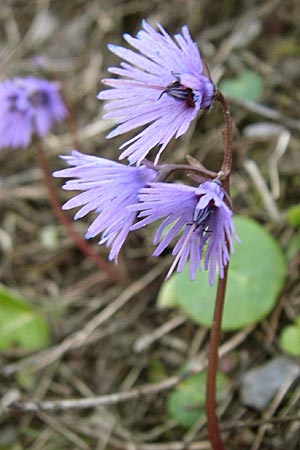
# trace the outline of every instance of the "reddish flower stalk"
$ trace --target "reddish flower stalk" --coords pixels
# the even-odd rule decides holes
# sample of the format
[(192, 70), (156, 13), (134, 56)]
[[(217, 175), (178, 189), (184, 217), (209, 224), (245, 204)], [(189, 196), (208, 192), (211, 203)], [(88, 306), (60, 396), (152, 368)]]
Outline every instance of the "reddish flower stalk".
[[(219, 278), (216, 297), (213, 321), (210, 334), (210, 348), (207, 373), (206, 392), (206, 405), (207, 427), (209, 437), (213, 450), (225, 450), (220, 433), (218, 419), (216, 413), (216, 385), (218, 362), (219, 356), (218, 352), (221, 338), (221, 325), (222, 321), (228, 271), (228, 264), (224, 269), (224, 275), (223, 279)], [(232, 158), (232, 121), (227, 102), (221, 91), (217, 91), (216, 96), (216, 100), (220, 102), (222, 107), (226, 128), (224, 137), (225, 143), (225, 148), (223, 162), (220, 171), (224, 173), (223, 187), (229, 195), (229, 181)]]
[(62, 211), (60, 203), (57, 197), (48, 166), (42, 145), (40, 140), (36, 137), (34, 141), (37, 149), (37, 157), (39, 164), (44, 176), (45, 184), (47, 189), (49, 201), (59, 222), (64, 226), (68, 234), (83, 254), (94, 262), (101, 270), (105, 271), (111, 280), (120, 283), (120, 278), (114, 269), (96, 253), (93, 249), (73, 228), (64, 212)]

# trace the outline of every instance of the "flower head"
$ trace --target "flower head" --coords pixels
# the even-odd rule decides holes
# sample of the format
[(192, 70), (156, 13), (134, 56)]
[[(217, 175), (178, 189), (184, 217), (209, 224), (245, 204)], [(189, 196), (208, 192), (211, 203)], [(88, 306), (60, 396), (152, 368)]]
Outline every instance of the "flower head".
[[(140, 211), (138, 217), (143, 219), (131, 227), (132, 231), (160, 219), (164, 219), (158, 228), (153, 242), (157, 247), (153, 255), (158, 257), (179, 233), (182, 233), (174, 248), (172, 253), (176, 257), (168, 273), (167, 278), (170, 276), (176, 266), (178, 273), (182, 271), (189, 258), (190, 264), (190, 279), (195, 279), (197, 269), (202, 270), (201, 260), (204, 259), (204, 269), (209, 271), (209, 284), (213, 284), (217, 264), (219, 269), (219, 277), (224, 278), (224, 267), (228, 264), (230, 256), (228, 251), (233, 252), (232, 233), (236, 236), (232, 221), (232, 212), (224, 201), (224, 190), (217, 181), (208, 181), (203, 183), (197, 188), (182, 185), (165, 183), (153, 183), (148, 187), (141, 189), (139, 196), (140, 203), (130, 209)], [(168, 227), (164, 237), (162, 232)]]
[(59, 85), (55, 82), (49, 82), (49, 81), (32, 77), (25, 78), (15, 78), (11, 80), (6, 80), (0, 83), (0, 148), (7, 147), (27, 147), (30, 143), (33, 133), (43, 138), (52, 126), (54, 122), (62, 120), (66, 115), (66, 109), (61, 99), (59, 92)]
[(108, 69), (112, 74), (120, 75), (121, 79), (110, 78), (103, 80), (104, 84), (113, 88), (99, 92), (98, 99), (109, 100), (104, 107), (108, 112), (103, 117), (109, 119), (114, 119), (118, 125), (107, 137), (113, 137), (143, 126), (147, 126), (133, 138), (125, 142), (120, 148), (124, 149), (119, 158), (127, 158), (132, 163), (141, 162), (153, 147), (161, 146), (156, 158), (157, 163), (160, 154), (173, 137), (177, 138), (186, 132), (191, 122), (196, 116), (199, 109), (208, 108), (212, 103), (214, 95), (214, 86), (208, 77), (203, 74), (203, 66), (197, 45), (192, 39), (186, 26), (182, 27), (182, 33), (174, 35), (174, 40), (169, 36), (162, 26), (158, 25), (159, 32), (143, 21), (142, 28), (135, 38), (125, 33), (124, 38), (135, 50), (131, 50), (120, 46), (109, 45), (110, 50), (126, 62), (121, 62), (120, 68), (112, 67)]
[(75, 166), (54, 172), (54, 177), (75, 178), (66, 182), (62, 188), (66, 190), (78, 190), (83, 192), (63, 204), (63, 209), (67, 210), (76, 207), (80, 207), (79, 211), (75, 214), (74, 219), (81, 218), (91, 211), (95, 211), (97, 216), (88, 228), (85, 238), (91, 238), (102, 233), (99, 243), (112, 247), (108, 259), (117, 261), (118, 254), (125, 240), (136, 217), (136, 212), (127, 210), (128, 205), (135, 204), (138, 200), (138, 191), (152, 181), (156, 175), (156, 171), (150, 169), (145, 166), (133, 167), (109, 160), (72, 151), (72, 156), (62, 156), (70, 166)]

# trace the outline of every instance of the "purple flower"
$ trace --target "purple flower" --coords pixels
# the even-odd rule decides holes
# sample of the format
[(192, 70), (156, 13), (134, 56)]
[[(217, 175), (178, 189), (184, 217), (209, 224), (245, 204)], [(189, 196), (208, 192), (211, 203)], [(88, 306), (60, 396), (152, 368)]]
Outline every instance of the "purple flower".
[[(129, 209), (140, 211), (138, 217), (143, 219), (130, 228), (134, 230), (160, 219), (164, 219), (157, 230), (153, 242), (157, 247), (153, 255), (158, 256), (164, 251), (177, 234), (182, 233), (172, 252), (176, 257), (167, 275), (168, 279), (177, 265), (177, 272), (182, 271), (188, 259), (190, 260), (190, 279), (194, 280), (197, 269), (202, 270), (201, 260), (204, 259), (204, 269), (209, 271), (209, 284), (213, 284), (217, 264), (219, 269), (219, 277), (224, 278), (224, 268), (228, 263), (230, 258), (229, 251), (233, 252), (232, 233), (237, 237), (232, 222), (232, 212), (224, 201), (225, 192), (217, 181), (208, 181), (203, 183), (197, 188), (177, 184), (165, 183), (153, 183), (148, 187), (141, 189), (139, 196), (140, 203)], [(226, 243), (228, 242), (229, 250)]]
[(125, 142), (120, 148), (125, 149), (119, 158), (127, 158), (132, 163), (141, 162), (153, 147), (161, 145), (155, 160), (157, 162), (161, 153), (173, 137), (177, 138), (186, 132), (191, 122), (196, 116), (198, 111), (209, 107), (212, 103), (214, 96), (214, 86), (208, 77), (203, 74), (203, 66), (197, 45), (192, 39), (186, 26), (182, 27), (182, 34), (176, 34), (173, 40), (162, 27), (158, 25), (159, 32), (143, 21), (142, 28), (135, 38), (125, 33), (123, 38), (136, 50), (131, 50), (120, 46), (109, 45), (110, 50), (125, 61), (120, 63), (120, 68), (112, 67), (107, 70), (112, 73), (123, 77), (119, 79), (110, 78), (103, 80), (104, 84), (114, 88), (102, 91), (98, 95), (99, 99), (108, 100), (104, 107), (108, 111), (103, 117), (107, 119), (114, 119), (118, 126), (106, 137), (110, 138), (146, 125), (149, 125), (131, 139)]
[(125, 240), (136, 217), (136, 212), (128, 210), (128, 206), (138, 202), (138, 191), (152, 181), (156, 175), (156, 171), (150, 169), (145, 166), (133, 167), (109, 160), (72, 151), (72, 156), (62, 156), (72, 168), (65, 169), (54, 172), (53, 177), (75, 178), (66, 182), (62, 188), (66, 190), (76, 190), (84, 191), (62, 205), (65, 210), (80, 206), (79, 211), (75, 214), (74, 219), (78, 219), (95, 210), (97, 216), (88, 228), (85, 238), (91, 238), (102, 233), (99, 243), (112, 247), (108, 259), (117, 262), (118, 254)]
[(59, 92), (59, 85), (55, 82), (49, 82), (49, 81), (32, 77), (25, 78), (15, 78), (11, 80), (6, 80), (0, 83), (0, 148), (7, 147), (26, 147), (30, 144), (33, 133), (43, 138), (52, 126), (54, 122), (62, 120), (66, 115), (66, 109), (61, 99)]

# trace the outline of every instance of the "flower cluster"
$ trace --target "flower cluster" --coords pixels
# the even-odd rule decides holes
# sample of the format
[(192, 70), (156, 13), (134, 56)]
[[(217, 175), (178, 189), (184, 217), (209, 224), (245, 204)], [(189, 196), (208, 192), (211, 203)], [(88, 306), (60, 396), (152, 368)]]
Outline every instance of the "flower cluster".
[(0, 83), (0, 148), (9, 147), (28, 147), (34, 134), (41, 138), (45, 136), (55, 122), (62, 120), (66, 115), (66, 109), (61, 99), (59, 92), (59, 85), (55, 82), (50, 82), (46, 80), (31, 77), (25, 78), (14, 78), (11, 80), (5, 80)]
[[(136, 135), (121, 146), (123, 152), (119, 158), (127, 158), (130, 166), (94, 156), (89, 156), (73, 151), (71, 156), (63, 157), (71, 167), (54, 173), (55, 177), (72, 178), (65, 182), (63, 189), (82, 191), (64, 205), (64, 209), (80, 207), (74, 218), (80, 218), (92, 211), (97, 215), (88, 229), (86, 238), (101, 235), (99, 243), (112, 247), (108, 259), (117, 261), (118, 254), (129, 232), (160, 220), (153, 243), (156, 247), (153, 255), (158, 256), (177, 238), (172, 253), (175, 259), (167, 275), (167, 279), (176, 267), (180, 273), (189, 259), (190, 265), (190, 278), (194, 280), (197, 270), (209, 270), (209, 284), (213, 283), (217, 267), (220, 278), (224, 278), (224, 268), (229, 262), (230, 254), (233, 250), (232, 235), (238, 240), (233, 227), (230, 200), (218, 179), (205, 181), (196, 187), (167, 182), (166, 167), (158, 165), (158, 157), (173, 137), (177, 138), (185, 133), (199, 110), (209, 108), (214, 100), (215, 88), (209, 77), (205, 74), (197, 45), (193, 41), (186, 26), (173, 38), (158, 24), (158, 32), (144, 21), (141, 29), (135, 38), (125, 33), (124, 38), (134, 50), (118, 46), (109, 46), (110, 50), (124, 60), (119, 67), (112, 67), (108, 70), (121, 78), (108, 78), (102, 82), (111, 88), (99, 92), (98, 99), (107, 100), (104, 106), (106, 111), (105, 118), (115, 120), (117, 126), (107, 137), (113, 137), (143, 127)], [(144, 159), (152, 149), (160, 146), (153, 164)]]

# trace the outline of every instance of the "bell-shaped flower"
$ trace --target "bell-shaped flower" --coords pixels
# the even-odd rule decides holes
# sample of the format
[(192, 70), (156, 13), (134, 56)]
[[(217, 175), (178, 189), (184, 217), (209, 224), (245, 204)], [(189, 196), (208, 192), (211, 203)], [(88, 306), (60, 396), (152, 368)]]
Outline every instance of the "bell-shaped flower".
[(215, 88), (210, 79), (204, 74), (203, 65), (197, 45), (192, 39), (186, 25), (182, 28), (182, 32), (177, 34), (172, 38), (160, 24), (157, 31), (143, 20), (142, 27), (135, 38), (127, 33), (122, 36), (134, 50), (115, 45), (109, 45), (109, 49), (123, 60), (119, 67), (112, 67), (107, 70), (112, 73), (121, 77), (117, 79), (113, 78), (104, 79), (103, 83), (113, 89), (103, 90), (97, 95), (100, 100), (108, 100), (103, 109), (107, 111), (104, 118), (113, 120), (119, 125), (106, 137), (110, 138), (143, 127), (134, 137), (121, 145), (122, 152), (120, 158), (127, 158), (131, 164), (141, 162), (154, 147), (161, 146), (154, 161), (157, 162), (161, 153), (173, 137), (177, 138), (185, 133), (200, 109), (210, 108), (214, 98)]
[(72, 179), (65, 182), (62, 189), (83, 191), (76, 195), (63, 205), (64, 210), (80, 207), (73, 219), (80, 219), (93, 210), (97, 215), (88, 228), (85, 238), (91, 238), (101, 234), (99, 245), (105, 243), (107, 247), (111, 247), (108, 259), (117, 261), (119, 252), (125, 240), (136, 217), (136, 212), (128, 210), (128, 206), (135, 204), (138, 200), (138, 191), (152, 181), (157, 172), (145, 166), (133, 167), (95, 156), (86, 155), (76, 151), (72, 151), (72, 156), (61, 156), (71, 167), (54, 172), (53, 176)]
[(172, 183), (153, 183), (149, 186), (141, 189), (139, 196), (139, 203), (129, 208), (134, 211), (139, 211), (138, 216), (141, 220), (132, 226), (130, 230), (135, 230), (158, 220), (163, 219), (156, 232), (153, 243), (158, 246), (152, 255), (159, 256), (179, 234), (180, 236), (171, 253), (176, 257), (166, 277), (169, 278), (176, 266), (180, 273), (189, 259), (191, 281), (195, 278), (197, 269), (202, 270), (202, 268), (209, 271), (209, 282), (212, 286), (214, 280), (217, 266), (220, 278), (224, 278), (224, 268), (229, 263), (230, 255), (233, 251), (232, 233), (238, 242), (232, 221), (232, 212), (224, 200), (226, 197), (225, 192), (218, 181), (208, 181), (201, 184), (198, 188)]

